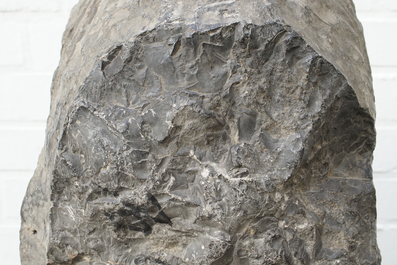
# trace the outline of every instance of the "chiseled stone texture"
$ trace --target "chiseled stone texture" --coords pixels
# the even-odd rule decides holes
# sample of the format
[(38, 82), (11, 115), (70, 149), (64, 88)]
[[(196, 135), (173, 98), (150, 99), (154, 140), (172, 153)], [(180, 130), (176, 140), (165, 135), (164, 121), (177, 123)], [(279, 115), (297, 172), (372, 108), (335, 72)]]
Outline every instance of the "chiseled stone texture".
[(375, 141), (372, 81), (360, 25), (356, 19), (352, 1), (213, 1), (104, 1), (81, 1), (73, 12), (64, 36), (61, 62), (53, 80), (51, 113), (48, 122), (46, 143), (22, 206), (21, 249), (22, 264), (163, 264), (381, 264), (376, 241), (376, 210), (371, 164)]

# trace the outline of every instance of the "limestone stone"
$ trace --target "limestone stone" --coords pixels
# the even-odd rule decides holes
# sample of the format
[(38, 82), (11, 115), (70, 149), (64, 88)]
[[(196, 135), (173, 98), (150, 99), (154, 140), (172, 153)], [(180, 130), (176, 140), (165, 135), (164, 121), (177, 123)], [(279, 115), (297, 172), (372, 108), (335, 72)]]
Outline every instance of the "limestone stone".
[(28, 188), (21, 211), (21, 263), (26, 264), (129, 264), (212, 264), (380, 264), (380, 256), (376, 241), (376, 204), (371, 165), (375, 139), (374, 121), (375, 113), (371, 74), (361, 27), (355, 15), (353, 2), (346, 0), (261, 0), (249, 1), (173, 0), (161, 1), (83, 0), (74, 8), (64, 35), (61, 60), (53, 79), (51, 109), (47, 125), (47, 137), (37, 168)]

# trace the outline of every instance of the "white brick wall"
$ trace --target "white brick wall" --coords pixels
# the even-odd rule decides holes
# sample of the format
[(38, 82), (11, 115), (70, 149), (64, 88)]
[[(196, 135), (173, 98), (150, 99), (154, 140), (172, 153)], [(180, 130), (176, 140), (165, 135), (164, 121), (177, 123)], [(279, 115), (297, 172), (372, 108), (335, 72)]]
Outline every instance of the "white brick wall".
[[(38, 156), (44, 142), (45, 121), (48, 114), (50, 98), (49, 90), (53, 72), (58, 64), (61, 45), (61, 37), (71, 9), (78, 0), (0, 0), (0, 78), (1, 82), (0, 113), (0, 254), (2, 264), (19, 265), (19, 236), (18, 232), (20, 223), (19, 210), (28, 182), (36, 166)], [(397, 54), (394, 50), (394, 44), (397, 40), (395, 33), (397, 26), (397, 0), (355, 0), (358, 15), (363, 25), (373, 72), (377, 109), (377, 128), (378, 138), (374, 162), (374, 179), (377, 190), (378, 222), (378, 241), (383, 257), (383, 265), (396, 265), (397, 253), (394, 248), (394, 239), (397, 239), (397, 208), (394, 204), (397, 200), (397, 69)]]
[(50, 101), (50, 86), (53, 73), (58, 64), (60, 52), (62, 35), (68, 19), (70, 11), (77, 0), (0, 0), (0, 78), (1, 82), (0, 113), (0, 256), (2, 264), (13, 265), (20, 265), (19, 254), (19, 246), (20, 208), (26, 188), (36, 166), (39, 154), (44, 144), (44, 138), (45, 122), (48, 116)]
[(363, 25), (369, 55), (373, 74), (375, 95), (377, 111), (377, 119), (376, 123), (377, 133), (377, 143), (374, 155), (374, 160), (373, 165), (375, 186), (377, 190), (378, 230), (378, 242), (381, 252), (383, 265), (392, 265), (397, 264), (397, 253), (394, 247), (395, 239), (397, 239), (397, 209), (396, 205), (397, 197), (397, 54), (394, 47), (397, 40), (395, 33), (397, 26), (397, 0), (355, 0), (357, 14)]

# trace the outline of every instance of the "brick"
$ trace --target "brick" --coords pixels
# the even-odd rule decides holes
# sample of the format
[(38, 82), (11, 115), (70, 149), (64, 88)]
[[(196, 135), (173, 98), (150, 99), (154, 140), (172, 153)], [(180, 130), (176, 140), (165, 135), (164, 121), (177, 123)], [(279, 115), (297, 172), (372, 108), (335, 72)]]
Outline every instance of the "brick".
[(393, 172), (389, 173), (374, 173), (374, 182), (376, 190), (377, 202), (377, 239), (378, 245), (381, 251), (383, 265), (395, 265), (395, 251), (393, 246), (396, 238), (397, 238), (397, 213), (395, 210), (395, 202), (397, 198), (396, 192), (397, 188), (397, 172)]
[(25, 193), (30, 179), (33, 175), (34, 171), (14, 171), (13, 172), (7, 171), (0, 172), (1, 193), (0, 196), (0, 226), (10, 226), (20, 227), (20, 210)]
[(385, 173), (389, 172), (393, 170), (397, 169), (396, 156), (397, 158), (397, 127), (378, 127), (377, 130), (377, 140), (376, 147), (374, 153), (374, 157), (373, 168), (374, 172)]
[(70, 12), (74, 6), (78, 3), (78, 0), (64, 0), (63, 3), (63, 8), (66, 12), (70, 13)]
[(2, 264), (12, 265), (16, 265), (20, 264), (19, 251), (19, 228), (17, 227), (0, 227), (0, 255)]
[(52, 78), (52, 73), (16, 73), (14, 74), (0, 74), (0, 80), (2, 80), (2, 95), (0, 98), (0, 113), (4, 114), (0, 116), (0, 121), (40, 121), (45, 122), (48, 116), (50, 105), (50, 89)]
[(5, 125), (0, 124), (0, 150), (3, 150), (0, 154), (0, 171), (7, 171), (34, 170), (36, 167), (39, 154), (44, 145), (45, 133), (45, 128), (44, 123), (20, 123)]
[(1, 22), (0, 33), (1, 38), (0, 45), (0, 67), (5, 66), (18, 66), (23, 65), (25, 60), (23, 43), (24, 39), (23, 35), (24, 29), (24, 24), (19, 22), (14, 21), (2, 20)]
[(396, 117), (397, 109), (397, 88), (396, 90), (397, 84), (397, 67), (395, 70), (395, 75), (386, 73), (383, 74), (379, 73), (373, 75), (375, 98), (376, 102), (377, 114), (377, 122), (397, 122), (397, 115)]
[(379, 229), (378, 230), (377, 238), (379, 249), (380, 247), (382, 258), (382, 265), (395, 265), (396, 263), (396, 258), (395, 241), (397, 237), (397, 226), (393, 226), (395, 227), (390, 227)]
[(358, 0), (354, 1), (357, 13), (364, 12), (385, 11), (397, 11), (397, 1), (393, 0)]
[(395, 203), (397, 200), (397, 173), (389, 173), (385, 179), (385, 177), (379, 178), (379, 176), (375, 176), (374, 181), (375, 187), (377, 191), (376, 196), (377, 194), (377, 208), (378, 216), (377, 214), (378, 223), (385, 224), (397, 224), (397, 211), (390, 210), (395, 208)]
[(395, 48), (395, 42), (397, 41), (397, 37), (394, 33), (394, 29), (397, 28), (397, 17), (395, 13), (384, 13), (374, 14), (370, 13), (362, 16), (360, 20), (364, 28), (364, 34), (366, 39), (366, 43), (370, 60), (371, 66), (397, 66), (397, 53), (393, 52)]
[(60, 10), (60, 5), (61, 7), (62, 0), (37, 0), (33, 1), (29, 0), (4, 0), (0, 1), (0, 12), (14, 12), (19, 11), (50, 12), (55, 12)]
[(67, 20), (67, 16), (61, 16), (57, 17), (48, 15), (49, 16), (41, 16), (39, 20), (31, 22), (28, 27), (29, 44), (29, 55), (27, 64), (28, 69), (52, 72), (55, 70), (59, 63), (62, 40), (62, 36)]

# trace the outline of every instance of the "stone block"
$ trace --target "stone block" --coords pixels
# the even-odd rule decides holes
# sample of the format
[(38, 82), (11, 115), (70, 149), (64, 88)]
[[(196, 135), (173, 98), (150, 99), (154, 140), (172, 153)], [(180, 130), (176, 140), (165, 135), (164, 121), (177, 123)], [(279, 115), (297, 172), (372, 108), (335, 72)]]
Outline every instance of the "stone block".
[(375, 191), (372, 180), (372, 153), (375, 146), (375, 113), (371, 74), (362, 32), (351, 1), (335, 0), (326, 2), (289, 0), (282, 4), (278, 0), (240, 2), (203, 0), (132, 2), (103, 0), (99, 1), (81, 1), (74, 10), (64, 35), (61, 59), (53, 80), (50, 116), (47, 123), (46, 142), (24, 200), (21, 212), (21, 260), (24, 265), (34, 260), (38, 264), (212, 264), (380, 264), (380, 256), (376, 241), (376, 216)]

